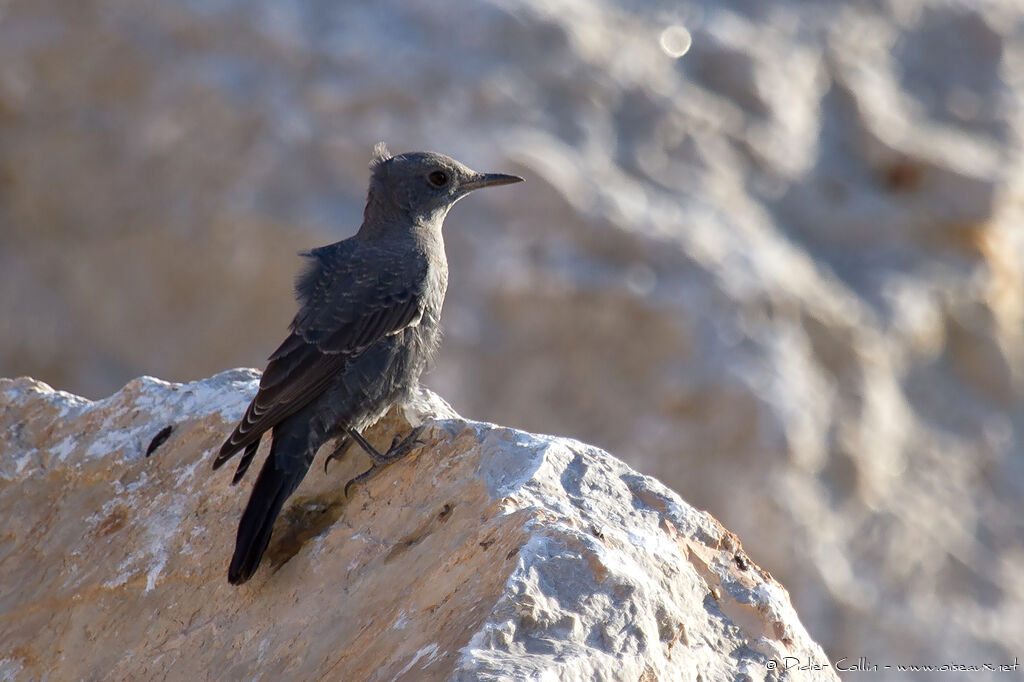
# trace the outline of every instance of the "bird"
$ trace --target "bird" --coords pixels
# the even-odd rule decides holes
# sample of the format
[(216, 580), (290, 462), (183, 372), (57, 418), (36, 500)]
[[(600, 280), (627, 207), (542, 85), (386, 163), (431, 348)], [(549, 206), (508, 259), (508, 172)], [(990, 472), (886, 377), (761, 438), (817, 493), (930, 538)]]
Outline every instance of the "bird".
[(263, 436), (270, 432), (271, 445), (238, 525), (234, 552), (228, 570), (229, 583), (240, 586), (254, 575), (270, 540), (274, 523), (287, 499), (301, 483), (321, 446), (332, 440), (339, 445), (327, 461), (345, 451), (353, 440), (373, 460), (372, 468), (348, 484), (365, 480), (383, 467), (407, 454), (416, 443), (417, 429), (403, 439), (397, 435), (386, 453), (379, 453), (361, 434), (394, 404), (403, 402), (418, 386), (419, 377), (438, 348), (441, 333), (440, 316), (449, 278), (442, 229), (443, 221), (454, 204), (476, 189), (522, 182), (522, 177), (501, 173), (478, 173), (452, 158), (435, 152), (411, 152), (393, 156), (382, 142), (374, 148), (367, 199), (360, 228), (352, 237), (299, 254), (308, 259), (294, 286), (299, 308), (290, 325), (288, 336), (269, 357), (255, 396), (212, 462), (215, 470), (242, 452), (232, 483), (237, 485), (251, 465)]

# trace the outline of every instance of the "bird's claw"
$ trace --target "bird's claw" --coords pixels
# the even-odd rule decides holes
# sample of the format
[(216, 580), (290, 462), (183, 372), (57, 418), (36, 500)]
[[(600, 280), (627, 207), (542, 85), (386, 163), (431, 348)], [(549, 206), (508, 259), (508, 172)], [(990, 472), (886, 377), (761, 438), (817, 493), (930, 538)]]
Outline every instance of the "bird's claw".
[(351, 444), (349, 439), (346, 437), (341, 440), (333, 451), (325, 458), (324, 465), (324, 471), (326, 474), (330, 461), (337, 459), (342, 459), (347, 452)]

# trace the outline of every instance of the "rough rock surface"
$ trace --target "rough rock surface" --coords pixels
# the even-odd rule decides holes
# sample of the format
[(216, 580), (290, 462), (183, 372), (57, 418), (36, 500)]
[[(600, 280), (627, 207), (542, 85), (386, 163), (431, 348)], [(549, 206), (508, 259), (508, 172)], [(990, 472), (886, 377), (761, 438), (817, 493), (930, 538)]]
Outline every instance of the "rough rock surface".
[[(327, 3), (310, 0), (10, 0), (0, 3), (0, 316), (0, 375), (28, 374), (91, 396), (104, 395), (142, 372), (183, 380), (240, 364), (259, 365), (280, 340), (293, 309), (288, 287), (299, 262), (288, 254), (351, 233), (360, 219), (369, 147), (380, 138), (396, 149), (428, 147), (529, 178), (521, 193), (494, 194), (457, 207), (446, 224), (452, 273), (442, 355), (430, 382), (464, 414), (542, 432), (569, 434), (621, 454), (736, 530), (760, 561), (788, 586), (809, 630), (833, 658), (865, 656), (883, 663), (1000, 662), (1019, 654), (1024, 632), (1024, 214), (1024, 5), (1018, 0), (880, 0), (869, 2), (728, 0), (411, 2)], [(675, 59), (681, 28), (693, 38), (689, 52)]]
[[(209, 470), (212, 453), (257, 388), (258, 372), (236, 369), (193, 384), (171, 384), (144, 376), (104, 401), (91, 402), (29, 379), (0, 380), (0, 514), (5, 521), (0, 552), (0, 679), (338, 679), (363, 680), (508, 679), (615, 680), (836, 679), (821, 649), (807, 636), (782, 586), (750, 561), (735, 535), (664, 487), (602, 451), (573, 440), (536, 435), (458, 417), (445, 402), (428, 392), (382, 421), (373, 434), (379, 441), (429, 417), (422, 447), (344, 499), (343, 486), (357, 462), (309, 477), (286, 508), (262, 568), (248, 586), (232, 588), (224, 577), (236, 525), (248, 490)], [(789, 660), (823, 669), (785, 675), (768, 662)]]

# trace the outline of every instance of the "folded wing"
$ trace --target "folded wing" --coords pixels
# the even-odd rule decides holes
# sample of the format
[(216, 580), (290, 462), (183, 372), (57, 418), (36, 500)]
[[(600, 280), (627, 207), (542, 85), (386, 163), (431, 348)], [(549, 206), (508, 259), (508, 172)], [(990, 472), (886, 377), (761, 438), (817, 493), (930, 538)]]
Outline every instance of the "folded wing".
[(262, 377), (259, 390), (249, 405), (244, 416), (222, 447), (212, 466), (216, 469), (244, 447), (247, 451), (235, 476), (236, 482), (243, 475), (263, 434), (281, 421), (304, 407), (324, 391), (334, 376), (362, 351), (384, 337), (420, 323), (423, 312), (423, 294), (427, 265), (425, 260), (411, 268), (407, 254), (402, 258), (361, 242), (346, 240), (305, 254), (313, 261), (295, 284), (301, 307), (291, 325), (291, 333), (271, 356)]

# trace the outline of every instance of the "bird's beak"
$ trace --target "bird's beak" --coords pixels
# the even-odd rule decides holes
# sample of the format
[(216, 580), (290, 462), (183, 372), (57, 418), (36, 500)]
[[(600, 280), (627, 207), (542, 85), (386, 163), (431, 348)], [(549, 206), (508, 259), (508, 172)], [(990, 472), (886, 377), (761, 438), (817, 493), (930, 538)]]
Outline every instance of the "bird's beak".
[(483, 187), (496, 186), (521, 182), (525, 179), (515, 175), (496, 173), (488, 173), (486, 174), (479, 174), (472, 180), (467, 182), (461, 183), (459, 189), (466, 193)]

